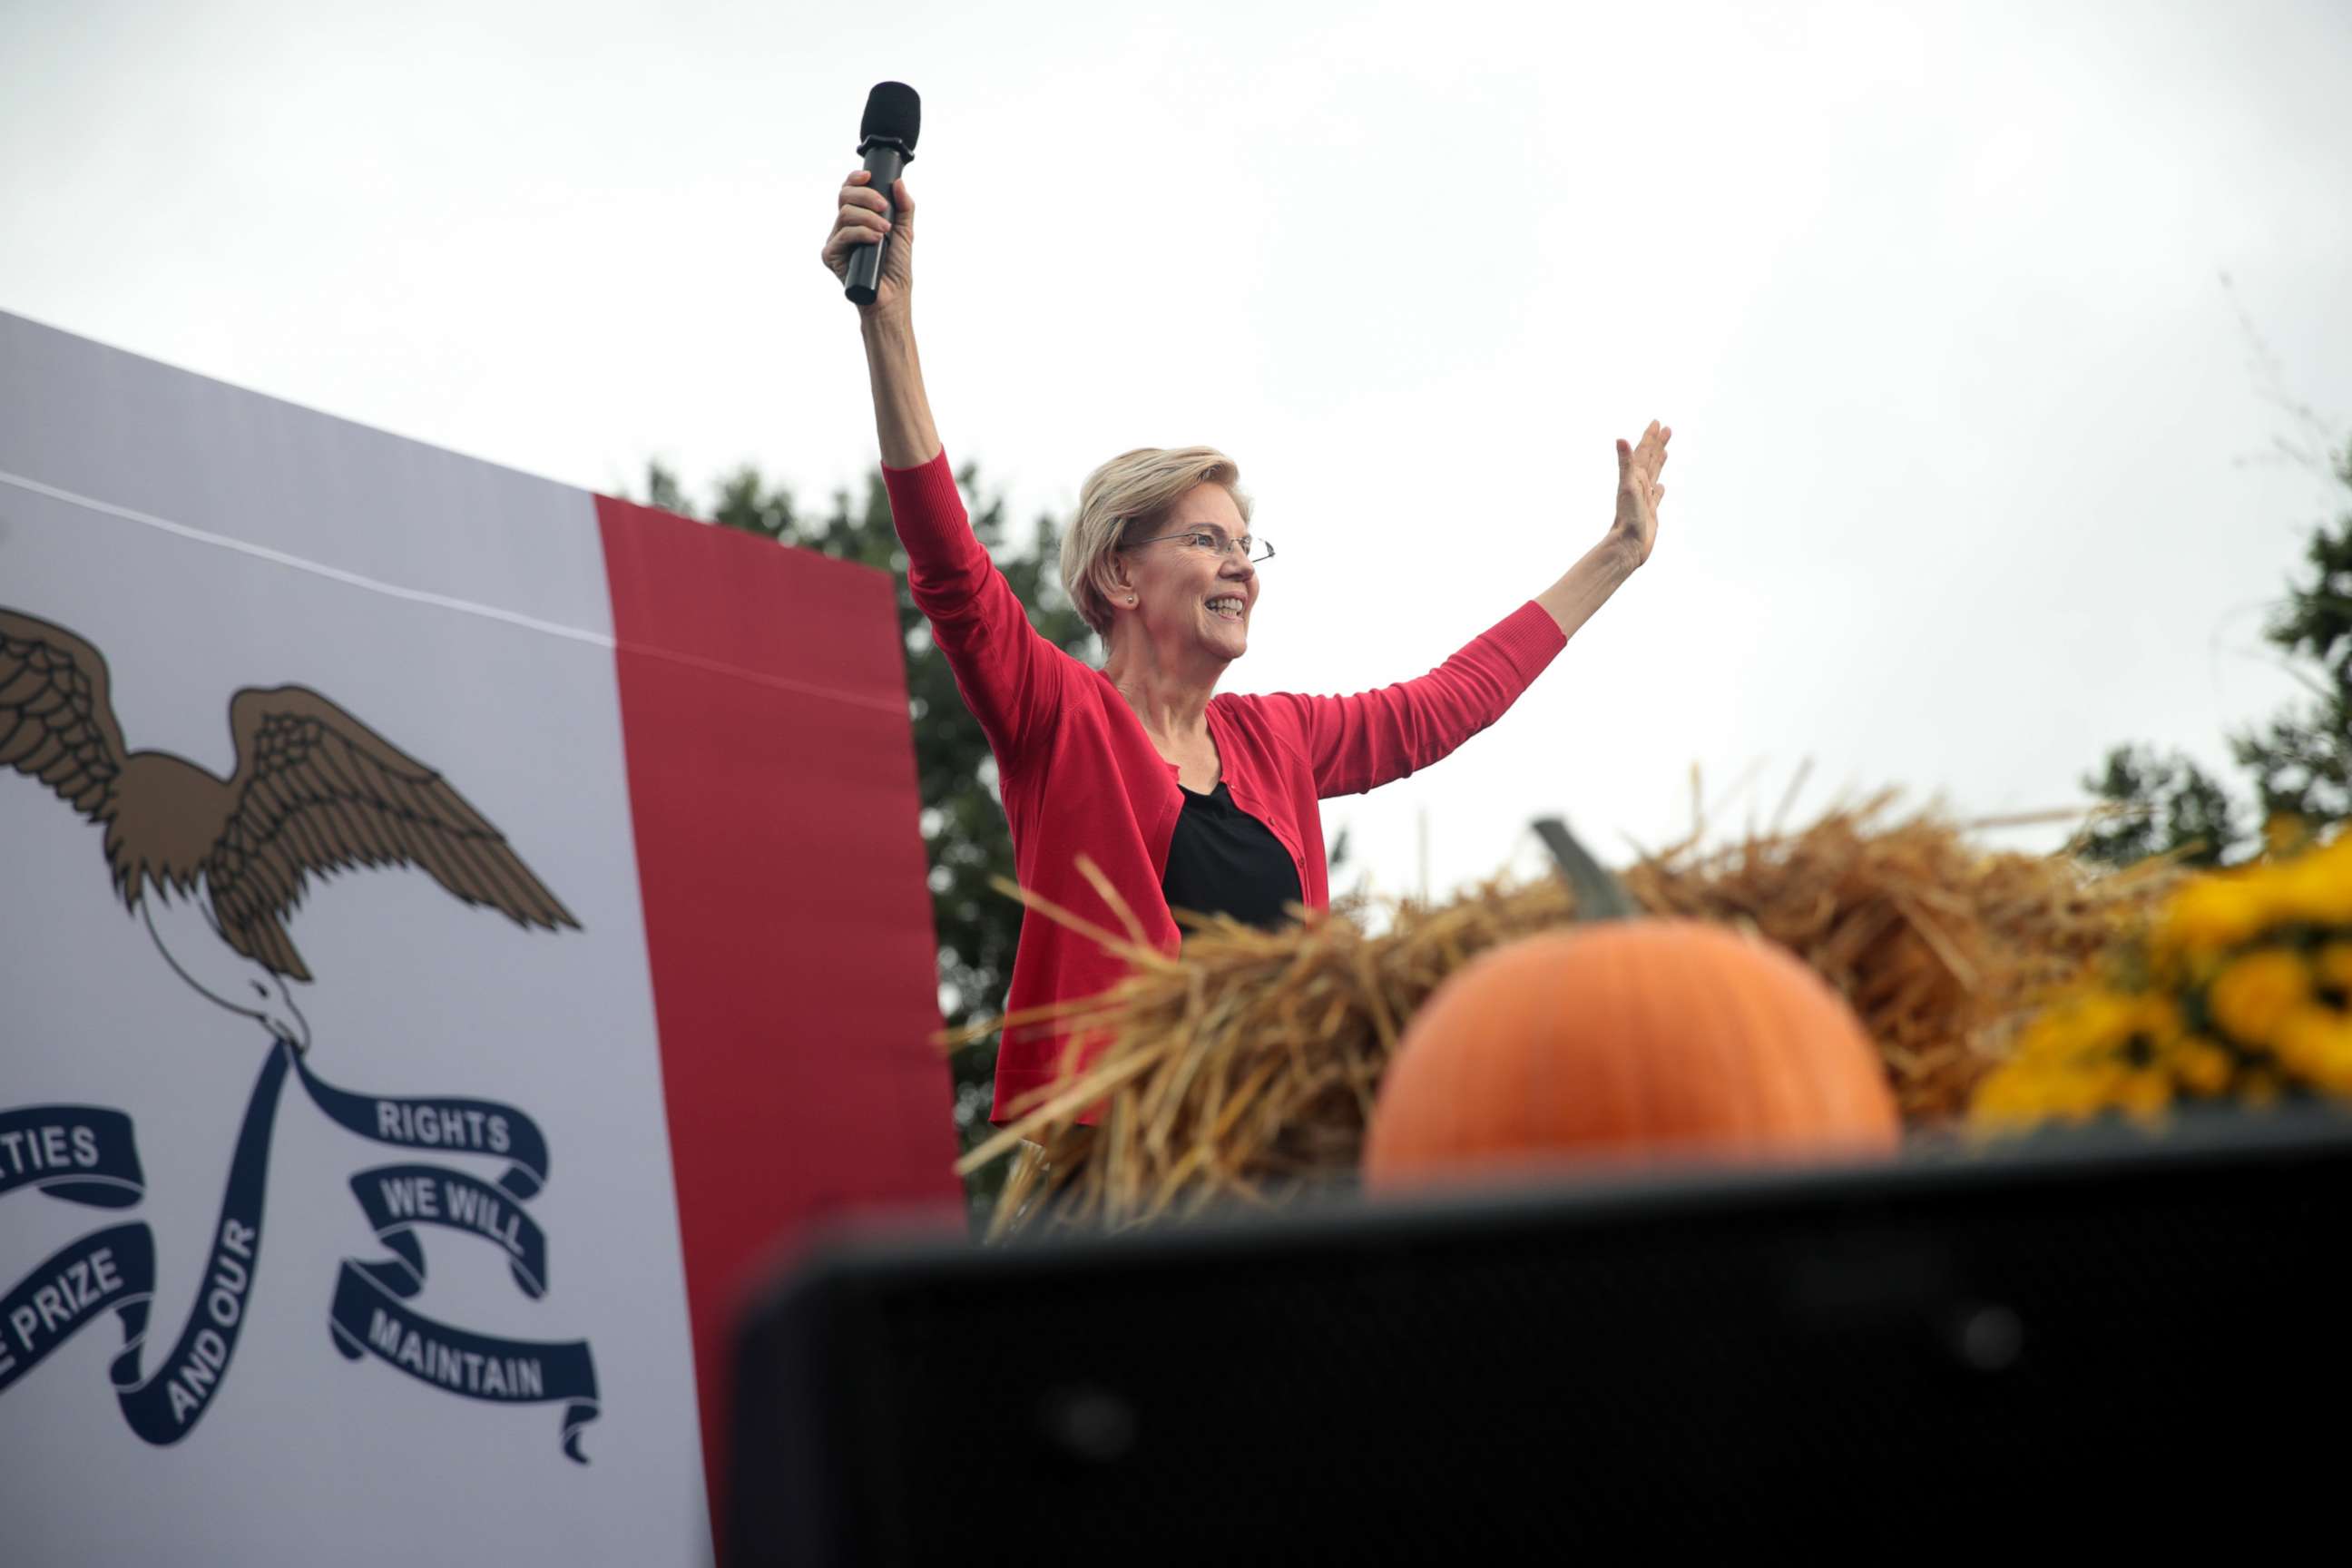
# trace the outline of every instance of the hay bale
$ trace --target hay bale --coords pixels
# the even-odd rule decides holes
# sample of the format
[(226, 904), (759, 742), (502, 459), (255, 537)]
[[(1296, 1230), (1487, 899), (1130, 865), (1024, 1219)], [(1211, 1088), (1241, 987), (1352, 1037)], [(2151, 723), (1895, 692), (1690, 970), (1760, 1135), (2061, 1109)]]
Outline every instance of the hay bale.
[[(1439, 905), (1398, 901), (1381, 930), (1343, 908), (1269, 934), (1225, 919), (1196, 924), (1180, 958), (1160, 953), (1007, 887), (1041, 913), (1083, 930), (1129, 957), (1132, 973), (1110, 993), (1024, 1019), (993, 1020), (955, 1037), (976, 1038), (1005, 1024), (1051, 1018), (1108, 1036), (1106, 1047), (1084, 1074), (1066, 1079), (961, 1163), (963, 1171), (1016, 1155), (991, 1235), (1068, 1224), (1116, 1229), (1192, 1215), (1213, 1204), (1274, 1205), (1308, 1186), (1351, 1181), (1381, 1075), (1415, 1009), (1454, 970), (1494, 945), (1570, 921), (1573, 897), (1559, 880), (1495, 881)], [(1887, 791), (1855, 807), (1834, 807), (1809, 827), (1701, 852), (1693, 840), (1639, 858), (1617, 876), (1645, 912), (1727, 922), (1788, 947), (1850, 1001), (1878, 1047), (1907, 1123), (1929, 1129), (1957, 1119), (1976, 1082), (1999, 1061), (2036, 1004), (2134, 927), (2178, 877), (2169, 864), (2096, 876), (2066, 853), (2045, 857), (1973, 850), (1959, 826), (1931, 811), (1887, 821), (1898, 792)], [(1094, 1129), (1076, 1121), (1088, 1106), (1100, 1108)]]

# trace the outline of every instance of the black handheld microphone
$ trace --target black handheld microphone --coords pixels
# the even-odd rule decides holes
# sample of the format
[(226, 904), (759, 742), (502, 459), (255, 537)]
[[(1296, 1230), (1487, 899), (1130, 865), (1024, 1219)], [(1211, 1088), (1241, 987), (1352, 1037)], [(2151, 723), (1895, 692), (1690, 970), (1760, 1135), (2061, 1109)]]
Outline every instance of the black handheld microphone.
[[(919, 97), (910, 86), (887, 80), (873, 87), (861, 121), (861, 140), (857, 149), (871, 177), (871, 187), (882, 194), (887, 201), (906, 163), (912, 162), (920, 120)], [(861, 306), (872, 304), (877, 297), (884, 242), (858, 245), (850, 251), (845, 290), (849, 301)]]

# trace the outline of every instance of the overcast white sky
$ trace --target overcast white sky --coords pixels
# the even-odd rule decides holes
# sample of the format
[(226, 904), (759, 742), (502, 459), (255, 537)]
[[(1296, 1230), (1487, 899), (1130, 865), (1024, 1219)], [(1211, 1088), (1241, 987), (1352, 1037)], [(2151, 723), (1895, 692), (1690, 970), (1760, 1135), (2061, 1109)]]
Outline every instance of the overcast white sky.
[[(2110, 742), (2143, 737), (2225, 764), (2221, 735), (2290, 696), (2258, 633), (2328, 495), (2310, 471), (2258, 458), (2293, 423), (2266, 399), (2239, 311), (2276, 351), (2276, 386), (2352, 433), (2352, 9), (2339, 2), (1871, 6), (1196, 4), (321, 4), (320, 0), (8, 0), (0, 6), (0, 309), (368, 424), (589, 488), (631, 487), (657, 456), (693, 485), (750, 459), (812, 498), (862, 479), (875, 454), (854, 316), (814, 258), (869, 85), (903, 79), (923, 94), (918, 313), (942, 437), (1028, 513), (1067, 510), (1087, 469), (1127, 447), (1211, 442), (1234, 454), (1278, 549), (1234, 689), (1349, 690), (1420, 672), (1559, 574), (1608, 521), (1615, 438), (1660, 416), (1677, 431), (1657, 552), (1503, 723), (1436, 770), (1326, 811), (1382, 889), (1407, 888), (1425, 810), (1434, 885), (1533, 863), (1526, 821), (1559, 810), (1610, 860), (1683, 830), (1695, 761), (1714, 795), (1759, 769), (1723, 825), (1769, 815), (1801, 759), (1815, 760), (1799, 819), (1836, 794), (1895, 784), (1976, 815), (2067, 805)], [(2061, 828), (1988, 840), (2044, 848)]]

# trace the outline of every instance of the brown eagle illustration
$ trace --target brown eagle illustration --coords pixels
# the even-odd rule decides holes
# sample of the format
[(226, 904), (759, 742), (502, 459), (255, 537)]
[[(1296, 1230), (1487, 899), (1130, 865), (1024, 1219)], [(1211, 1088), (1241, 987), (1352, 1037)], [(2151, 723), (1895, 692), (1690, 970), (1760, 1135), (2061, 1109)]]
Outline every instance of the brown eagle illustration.
[(490, 905), (524, 927), (579, 929), (579, 922), (519, 858), (501, 834), (442, 778), (320, 693), (297, 686), (237, 690), (228, 702), (236, 767), (227, 780), (170, 752), (127, 750), (111, 706), (106, 661), (92, 646), (55, 624), (0, 606), (0, 765), (38, 779), (104, 830), (104, 848), (116, 890), (181, 977), (218, 1005), (259, 1020), (276, 1037), (307, 1050), (310, 1032), (284, 984), (312, 980), (284, 924), (303, 897), (307, 879), (362, 867), (415, 865), (467, 905)]

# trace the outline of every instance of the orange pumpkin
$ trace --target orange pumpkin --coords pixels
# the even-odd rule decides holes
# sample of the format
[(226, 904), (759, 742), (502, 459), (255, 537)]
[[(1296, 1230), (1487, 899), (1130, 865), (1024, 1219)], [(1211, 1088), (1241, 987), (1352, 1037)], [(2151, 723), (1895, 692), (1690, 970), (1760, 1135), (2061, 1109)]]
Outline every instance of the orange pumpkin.
[(1533, 935), (1489, 951), (1449, 978), (1416, 1013), (1386, 1074), (1370, 1126), (1364, 1159), (1366, 1186), (1376, 1193), (1573, 1157), (1603, 1159), (1828, 1157), (1891, 1152), (1899, 1140), (1899, 1119), (1879, 1057), (1851, 1008), (1828, 984), (1787, 950), (1717, 925), (1678, 919), (1616, 919)]

